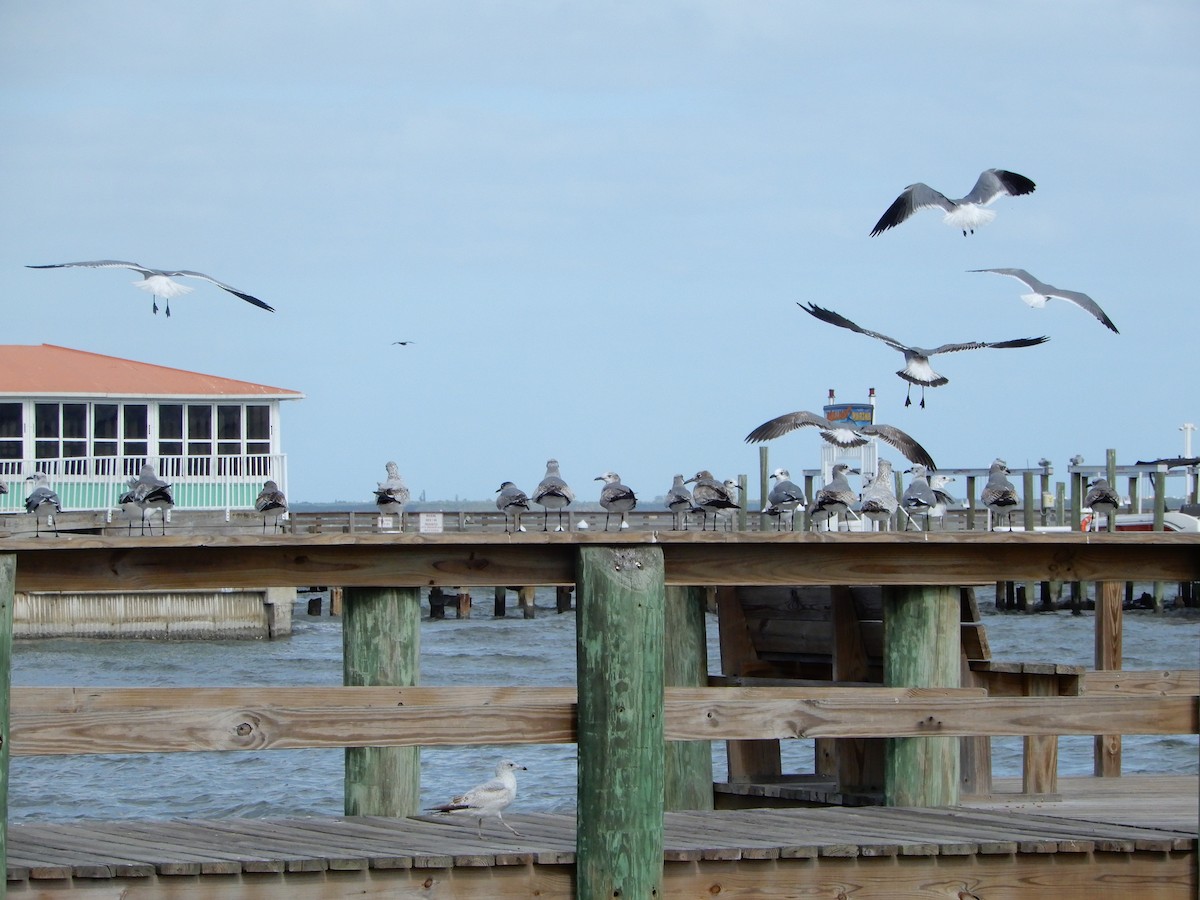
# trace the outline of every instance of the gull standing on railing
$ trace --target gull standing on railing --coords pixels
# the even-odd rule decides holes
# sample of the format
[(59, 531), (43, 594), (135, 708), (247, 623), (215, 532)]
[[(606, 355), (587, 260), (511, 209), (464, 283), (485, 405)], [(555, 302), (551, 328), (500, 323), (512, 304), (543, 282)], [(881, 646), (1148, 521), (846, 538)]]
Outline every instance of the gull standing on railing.
[(600, 504), (606, 511), (605, 532), (609, 527), (609, 518), (612, 513), (620, 514), (620, 529), (629, 528), (626, 519), (626, 513), (636, 507), (636, 497), (633, 490), (621, 483), (619, 474), (609, 471), (594, 479), (605, 482), (600, 494)]
[[(908, 530), (908, 523), (915, 523), (914, 515), (924, 514), (926, 519), (924, 530), (929, 531), (929, 520), (930, 510), (937, 504), (937, 498), (929, 483), (926, 467), (919, 465), (914, 465), (908, 470), (912, 477), (909, 485), (905, 488), (900, 503), (907, 519), (904, 530)], [(922, 530), (918, 523), (917, 530)]]
[(387, 478), (385, 482), (377, 483), (377, 488), (374, 492), (376, 506), (380, 514), (382, 526), (382, 516), (398, 515), (399, 531), (403, 532), (403, 515), (405, 507), (410, 498), (410, 493), (398, 471), (398, 466), (396, 462), (390, 460), (386, 465)]
[(850, 506), (856, 502), (857, 496), (851, 488), (846, 473), (857, 472), (847, 464), (839, 463), (832, 466), (830, 481), (817, 491), (807, 511), (814, 528), (821, 522), (828, 522), (835, 515), (847, 516), (850, 512)]
[(511, 481), (504, 481), (497, 490), (496, 506), (505, 516), (505, 531), (509, 532), (509, 514), (513, 516), (513, 526), (512, 531), (526, 531), (525, 527), (520, 524), (520, 518), (523, 511), (528, 511), (529, 497)]
[(876, 475), (863, 491), (860, 508), (860, 512), (874, 524), (877, 530), (890, 531), (891, 518), (899, 506), (894, 487), (894, 476), (892, 464), (887, 459), (878, 459)]
[(673, 515), (673, 530), (688, 530), (687, 515), (694, 511), (702, 511), (694, 505), (692, 494), (687, 487), (682, 474), (676, 474), (673, 479), (673, 483), (666, 495), (666, 505)]
[(53, 526), (55, 535), (58, 536), (57, 525), (55, 514), (61, 512), (61, 504), (58, 494), (50, 488), (48, 477), (44, 472), (38, 471), (25, 480), (31, 484), (31, 490), (25, 501), (26, 512), (34, 514), (35, 518), (35, 537), (40, 537), (40, 529), (43, 518)]
[[(1121, 504), (1120, 497), (1116, 491), (1112, 489), (1106, 478), (1098, 475), (1091, 484), (1083, 505), (1091, 509), (1096, 516), (1103, 514), (1106, 518), (1106, 525), (1113, 520), (1113, 516)], [(1099, 530), (1098, 522), (1094, 519), (1092, 524), (1097, 525), (1095, 530)]]
[(717, 516), (721, 511), (740, 508), (731, 495), (727, 485), (718, 482), (709, 470), (699, 470), (695, 476), (685, 482), (693, 484), (692, 494), (695, 505), (700, 508), (704, 515), (702, 530), (706, 529), (708, 516), (711, 511), (714, 517), (714, 531), (717, 530)]
[(281, 531), (280, 518), (287, 513), (288, 507), (285, 495), (278, 487), (277, 483), (272, 480), (267, 480), (255, 501), (255, 507), (257, 511), (263, 514), (263, 531), (265, 535), (267, 518), (274, 514), (275, 519), (273, 531)]
[(988, 481), (981, 494), (981, 501), (988, 509), (988, 531), (992, 530), (992, 515), (1004, 513), (1006, 526), (1011, 527), (1011, 513), (1020, 501), (1015, 487), (1005, 476), (1010, 472), (1005, 462), (998, 458), (990, 465)]
[(776, 480), (768, 494), (768, 507), (764, 511), (769, 515), (778, 516), (777, 530), (781, 530), (783, 514), (786, 514), (790, 520), (790, 529), (795, 530), (795, 510), (806, 503), (806, 498), (801, 487), (790, 480), (790, 474), (788, 470), (783, 468), (776, 468), (769, 478)]
[(562, 512), (574, 499), (574, 493), (561, 476), (559, 464), (556, 459), (549, 459), (546, 464), (546, 475), (538, 485), (533, 496), (533, 502), (544, 507), (544, 524), (543, 531), (548, 531), (548, 514), (550, 509), (558, 509), (558, 524), (555, 531), (561, 532), (565, 530), (562, 523)]

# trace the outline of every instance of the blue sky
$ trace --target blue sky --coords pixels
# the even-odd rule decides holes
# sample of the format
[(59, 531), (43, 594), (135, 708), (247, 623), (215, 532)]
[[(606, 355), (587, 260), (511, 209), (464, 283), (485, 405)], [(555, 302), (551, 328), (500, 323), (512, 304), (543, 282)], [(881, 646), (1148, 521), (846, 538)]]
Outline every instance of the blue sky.
[[(800, 408), (819, 411), (830, 387), (845, 401), (878, 391), (877, 419), (912, 433), (944, 467), (985, 466), (998, 455), (1015, 468), (1048, 456), (1061, 474), (1074, 453), (1101, 465), (1110, 446), (1122, 463), (1183, 452), (1182, 423), (1200, 420), (1196, 373), (1197, 307), (1188, 277), (1200, 237), (1195, 168), (1200, 128), (1200, 7), (1193, 2), (692, 3), (91, 2), (70, 4), (11, 0), (0, 7), (0, 271), (5, 343), (55, 344), (300, 390), (308, 399), (284, 407), (292, 500), (368, 499), (389, 458), (428, 498), (489, 497), (505, 479), (531, 490), (552, 455), (582, 498), (594, 499), (609, 468), (646, 498), (664, 493), (674, 472), (757, 476), (758, 450), (742, 438), (765, 419)], [(916, 180), (961, 197), (985, 167), (1011, 168), (1038, 183), (1034, 195), (997, 201), (995, 221), (965, 240), (929, 210), (875, 239), (868, 231), (902, 188)], [(907, 410), (895, 351), (807, 316), (795, 304), (811, 301), (916, 345), (1050, 335), (1043, 347), (951, 354), (936, 361), (950, 381)], [(24, 269), (28, 265), (105, 258), (201, 270), (268, 301), (271, 315), (205, 284), (156, 317), (128, 271)], [(1090, 293), (1118, 324), (1119, 336), (1065, 302), (1029, 310), (1015, 281), (965, 270), (1022, 266), (1049, 283)], [(807, 428), (771, 443), (771, 463), (797, 470), (819, 466), (819, 436)]]

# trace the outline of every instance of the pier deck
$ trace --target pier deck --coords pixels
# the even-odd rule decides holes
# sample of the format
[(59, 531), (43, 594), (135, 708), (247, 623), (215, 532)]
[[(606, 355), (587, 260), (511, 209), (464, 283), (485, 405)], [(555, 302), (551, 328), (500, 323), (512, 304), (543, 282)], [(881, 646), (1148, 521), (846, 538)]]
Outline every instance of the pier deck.
[[(803, 896), (1005, 898), (1194, 897), (1196, 891), (1198, 778), (1194, 776), (1135, 776), (1116, 779), (1064, 778), (1062, 802), (994, 798), (954, 808), (815, 808), (666, 813), (664, 896)], [(506, 818), (522, 835), (517, 838), (489, 820), (478, 838), (473, 821), (381, 817), (135, 821), (9, 825), (8, 889), (12, 896), (198, 897), (223, 896), (311, 898), (344, 896), (457, 897), (572, 897), (576, 841), (574, 814), (513, 814)]]

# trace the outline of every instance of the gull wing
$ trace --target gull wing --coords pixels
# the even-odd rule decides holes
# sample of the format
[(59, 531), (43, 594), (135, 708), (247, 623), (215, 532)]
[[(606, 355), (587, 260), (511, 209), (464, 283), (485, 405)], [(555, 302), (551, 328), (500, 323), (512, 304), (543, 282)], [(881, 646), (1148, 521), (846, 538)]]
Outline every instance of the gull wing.
[(870, 236), (875, 236), (903, 222), (920, 209), (937, 206), (949, 211), (953, 209), (955, 204), (938, 191), (923, 183), (915, 183), (907, 187), (888, 208), (870, 232)]
[(1009, 349), (1039, 345), (1048, 341), (1048, 335), (1032, 338), (1024, 338), (995, 342), (985, 342), (977, 341), (971, 342), (945, 344), (923, 352), (925, 356), (930, 356), (943, 353), (977, 349)]
[(863, 328), (845, 317), (835, 312), (810, 303), (806, 305), (797, 303), (802, 309), (817, 318), (827, 323), (851, 330), (874, 338), (883, 342), (894, 349), (904, 352), (913, 349), (884, 334)]
[(273, 312), (274, 308), (258, 298), (232, 287), (214, 278), (203, 273), (187, 270), (175, 270), (162, 273), (169, 277), (180, 276), (196, 278), (207, 281), (224, 290), (260, 308)]
[(972, 190), (958, 202), (985, 205), (992, 203), (997, 197), (1004, 195), (1018, 196), (1034, 192), (1036, 186), (1034, 182), (1025, 176), (1007, 170), (997, 169), (987, 169), (982, 172)]
[(971, 272), (986, 272), (1010, 276), (1022, 282), (1036, 293), (1045, 296), (1058, 298), (1074, 304), (1086, 311), (1115, 333), (1120, 333), (1115, 325), (1098, 304), (1089, 296), (1081, 292), (1062, 289), (1041, 281), (1023, 269), (1015, 268), (996, 268), (993, 269), (967, 270)]
[(893, 426), (882, 424), (864, 425), (858, 429), (861, 434), (880, 438), (900, 451), (910, 462), (924, 465), (930, 471), (934, 471), (937, 467), (927, 450), (909, 435), (900, 429)]
[(759, 426), (747, 435), (745, 439), (746, 443), (761, 442), (773, 439), (805, 426), (815, 426), (824, 430), (833, 428), (833, 424), (823, 417), (807, 411), (796, 411), (775, 418)]
[(98, 260), (94, 261), (71, 262), (59, 264), (37, 265), (27, 265), (28, 268), (43, 269), (69, 267), (108, 268), (122, 268), (134, 270), (146, 275), (155, 274), (155, 270), (149, 269), (137, 263), (117, 260)]

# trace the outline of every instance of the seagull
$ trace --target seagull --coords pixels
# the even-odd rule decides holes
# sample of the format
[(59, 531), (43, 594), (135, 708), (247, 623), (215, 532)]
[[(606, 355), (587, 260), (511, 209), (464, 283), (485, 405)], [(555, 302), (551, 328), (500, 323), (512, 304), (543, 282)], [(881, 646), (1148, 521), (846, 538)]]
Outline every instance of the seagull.
[(1097, 515), (1102, 514), (1106, 515), (1106, 523), (1114, 521), (1113, 515), (1121, 503), (1119, 495), (1111, 487), (1107, 479), (1098, 475), (1091, 484), (1083, 505), (1092, 509), (1093, 513)]
[(863, 490), (860, 510), (867, 518), (885, 531), (890, 530), (890, 521), (898, 506), (898, 502), (893, 485), (894, 477), (892, 465), (887, 459), (878, 459), (877, 464), (877, 471), (874, 479)]
[(1002, 195), (1019, 196), (1032, 193), (1037, 185), (1029, 178), (1010, 171), (999, 169), (987, 169), (982, 172), (970, 193), (960, 199), (952, 200), (922, 182), (909, 185), (891, 205), (872, 229), (871, 236), (875, 236), (903, 222), (917, 211), (929, 207), (939, 206), (945, 210), (944, 222), (962, 230), (964, 236), (995, 218), (995, 213), (984, 208)]
[(905, 367), (895, 373), (910, 384), (909, 393), (906, 397), (905, 406), (911, 405), (911, 385), (919, 385), (922, 389), (921, 408), (925, 407), (924, 392), (925, 387), (937, 387), (947, 383), (948, 379), (933, 370), (928, 358), (936, 354), (986, 348), (1001, 349), (1025, 347), (1041, 344), (1049, 340), (1046, 336), (1034, 338), (1024, 338), (998, 342), (970, 342), (945, 344), (929, 349), (906, 345), (881, 333), (865, 329), (837, 313), (812, 304), (807, 305), (799, 304), (804, 310), (822, 321), (878, 339), (904, 355)]
[(1043, 308), (1051, 298), (1059, 298), (1074, 304), (1088, 312), (1114, 333), (1120, 333), (1108, 316), (1094, 300), (1084, 293), (1060, 289), (1039, 280), (1024, 269), (1016, 268), (992, 268), (990, 269), (967, 270), (973, 273), (991, 273), (1010, 276), (1024, 283), (1033, 293), (1021, 294), (1021, 299), (1032, 308)]
[(846, 474), (853, 471), (849, 465), (842, 463), (833, 465), (830, 481), (817, 491), (807, 511), (814, 526), (819, 522), (829, 520), (835, 515), (847, 515), (849, 508), (857, 499), (857, 495), (850, 487)]
[(405, 340), (403, 341), (393, 341), (391, 345), (407, 346), (415, 343), (415, 341), (409, 340)]
[(35, 537), (40, 536), (40, 527), (42, 518), (53, 523), (54, 532), (57, 537), (57, 523), (54, 519), (54, 515), (61, 512), (61, 503), (58, 494), (50, 488), (48, 477), (44, 472), (39, 471), (25, 480), (31, 483), (31, 490), (25, 501), (26, 512), (34, 514), (35, 518)]
[(399, 521), (399, 530), (403, 532), (403, 516), (404, 508), (410, 498), (410, 491), (405, 485), (402, 478), (398, 473), (398, 465), (393, 461), (389, 461), (385, 466), (388, 477), (385, 482), (378, 483), (375, 492), (375, 503), (381, 517), (385, 515), (397, 514)]
[(117, 504), (128, 517), (127, 535), (132, 535), (132, 521), (135, 516), (140, 519), (141, 529), (141, 534), (145, 535), (145, 525), (147, 508), (144, 502), (145, 491), (138, 488), (136, 479), (130, 478), (127, 483), (129, 489), (118, 496)]
[(497, 764), (495, 777), (455, 797), (448, 802), (428, 809), (438, 812), (473, 816), (477, 818), (477, 834), (480, 838), (483, 818), (495, 816), (510, 832), (517, 836), (521, 835), (503, 820), (502, 811), (510, 805), (516, 797), (517, 787), (515, 771), (527, 771), (526, 767), (506, 759)]
[(884, 424), (856, 425), (848, 421), (832, 422), (824, 417), (808, 411), (795, 411), (775, 418), (759, 426), (749, 433), (745, 439), (747, 443), (762, 442), (776, 438), (796, 429), (807, 426), (817, 427), (823, 439), (833, 445), (844, 449), (863, 445), (873, 438), (878, 438), (895, 447), (911, 462), (923, 464), (930, 470), (936, 469), (933, 459), (925, 449), (909, 435), (898, 428)]
[(950, 495), (945, 489), (949, 482), (955, 480), (953, 476), (935, 475), (930, 480), (930, 486), (933, 492), (936, 502), (927, 513), (927, 517), (937, 518), (941, 521), (949, 507), (958, 505), (958, 500)]
[(925, 530), (929, 531), (929, 517), (931, 509), (938, 503), (937, 498), (928, 480), (926, 467), (919, 465), (915, 465), (908, 471), (912, 474), (912, 479), (904, 491), (900, 503), (908, 519), (904, 529), (908, 531), (908, 522), (912, 522), (914, 514), (924, 513), (926, 518), (926, 525)]
[(548, 531), (548, 513), (550, 509), (558, 509), (558, 525), (555, 530), (559, 532), (564, 531), (562, 523), (562, 510), (574, 500), (574, 493), (560, 475), (559, 464), (556, 459), (548, 459), (546, 465), (546, 475), (538, 485), (532, 498), (534, 502), (544, 507), (544, 524), (543, 531)]
[(508, 519), (510, 512), (513, 517), (513, 531), (525, 531), (525, 527), (520, 524), (520, 518), (522, 511), (528, 511), (529, 497), (511, 481), (504, 481), (497, 490), (496, 507), (505, 514), (505, 531), (509, 532)]
[(632, 490), (620, 482), (620, 476), (614, 472), (610, 471), (594, 479), (605, 482), (600, 494), (600, 504), (606, 511), (606, 518), (605, 531), (609, 528), (609, 518), (612, 513), (618, 513), (620, 517), (620, 528), (628, 528), (626, 513), (636, 507), (636, 496)]
[(694, 483), (692, 494), (695, 505), (700, 508), (704, 515), (702, 530), (706, 528), (707, 518), (710, 511), (714, 514), (714, 532), (716, 528), (716, 516), (720, 511), (740, 508), (733, 498), (728, 486), (730, 482), (723, 484), (717, 481), (708, 470), (699, 470), (695, 476), (686, 480), (685, 484)]
[(1011, 529), (1011, 512), (1017, 505), (1019, 500), (1015, 487), (1005, 476), (1010, 472), (1004, 460), (997, 459), (990, 465), (988, 481), (981, 494), (981, 501), (989, 509), (988, 528), (992, 530), (991, 518), (993, 513), (1004, 513), (1006, 523)]
[[(795, 526), (794, 517), (796, 508), (806, 505), (806, 499), (801, 487), (790, 480), (790, 474), (788, 470), (783, 468), (776, 468), (769, 478), (777, 480), (768, 493), (768, 507), (765, 511), (770, 515), (778, 515), (781, 519), (783, 513), (787, 513), (791, 521), (791, 527), (793, 531)], [(777, 522), (777, 530), (780, 530), (782, 522)]]
[(162, 297), (165, 302), (165, 315), (170, 317), (169, 300), (192, 292), (192, 288), (172, 280), (176, 276), (196, 278), (207, 281), (228, 292), (260, 308), (273, 312), (274, 308), (257, 298), (234, 288), (203, 273), (187, 270), (165, 270), (148, 268), (136, 263), (116, 260), (90, 261), (43, 265), (27, 265), (28, 268), (42, 269), (72, 267), (103, 268), (120, 268), (129, 269), (140, 273), (144, 279), (133, 282), (134, 286), (153, 294), (152, 309), (156, 314), (158, 310), (157, 298)]
[(157, 509), (162, 515), (162, 528), (165, 535), (166, 511), (175, 506), (170, 484), (159, 478), (152, 463), (145, 463), (140, 467), (138, 479), (131, 478), (126, 482), (130, 490), (122, 495), (117, 502), (132, 516), (132, 508), (139, 509), (142, 522), (142, 533), (144, 534), (146, 519)]
[(682, 474), (676, 474), (673, 478), (673, 483), (666, 495), (666, 505), (673, 515), (673, 530), (681, 530), (681, 522), (683, 530), (687, 530), (687, 515), (691, 512), (701, 510), (694, 505), (692, 494), (687, 487)]
[(280, 523), (280, 517), (287, 512), (288, 508), (286, 497), (283, 492), (279, 490), (277, 483), (272, 480), (266, 480), (255, 502), (255, 509), (263, 514), (263, 530), (265, 534), (267, 517), (275, 514), (275, 530), (282, 530)]

